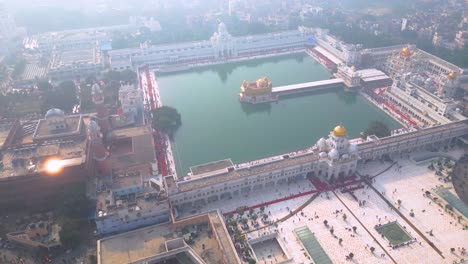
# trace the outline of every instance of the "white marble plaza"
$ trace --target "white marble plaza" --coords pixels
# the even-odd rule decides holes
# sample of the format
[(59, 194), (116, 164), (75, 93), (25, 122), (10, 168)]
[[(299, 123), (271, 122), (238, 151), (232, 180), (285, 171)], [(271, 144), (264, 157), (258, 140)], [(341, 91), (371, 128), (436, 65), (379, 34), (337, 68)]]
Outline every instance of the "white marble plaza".
[[(355, 199), (350, 193), (343, 193), (339, 190), (323, 193), (298, 213), (275, 226), (266, 227), (260, 220), (260, 229), (255, 231), (249, 219), (249, 230), (243, 230), (247, 239), (254, 239), (260, 236), (277, 232), (278, 238), (286, 246), (285, 250), (294, 263), (313, 263), (294, 232), (296, 228), (307, 226), (317, 239), (333, 263), (394, 263), (393, 259), (397, 263), (452, 263), (468, 256), (462, 254), (461, 248), (468, 248), (467, 236), (461, 224), (423, 194), (427, 190), (431, 190), (438, 185), (451, 186), (451, 182), (445, 183), (428, 168), (429, 162), (418, 165), (406, 156), (395, 160), (397, 164), (377, 177), (373, 185), (389, 202), (398, 208), (398, 200), (401, 200), (400, 211), (407, 220), (400, 216), (373, 189), (365, 187), (354, 192)], [(243, 195), (236, 196), (229, 200), (221, 200), (208, 204), (196, 212), (199, 213), (220, 207), (224, 213), (232, 211), (241, 206), (252, 206), (296, 194), (316, 190), (308, 180), (302, 180), (294, 183), (279, 185), (270, 189), (266, 188)], [(386, 239), (376, 231), (374, 226), (396, 221), (417, 241), (393, 249)], [(269, 205), (265, 209), (264, 213), (269, 215), (269, 219), (275, 221), (284, 217), (305, 203), (313, 194)], [(373, 161), (358, 167), (358, 172), (362, 175), (374, 175), (388, 168), (392, 163), (377, 161)], [(410, 221), (421, 232), (441, 251), (442, 256), (427, 243), (406, 221)], [(448, 152), (452, 157), (459, 157), (462, 153), (462, 149)], [(349, 253), (355, 254), (352, 261), (345, 259)], [(276, 263), (273, 259), (261, 260), (265, 263)], [(260, 209), (254, 209), (255, 213), (261, 217)], [(192, 214), (189, 212), (182, 212), (182, 216)], [(365, 201), (365, 205), (360, 205), (359, 201)], [(324, 225), (324, 220), (328, 220), (328, 226)], [(409, 215), (412, 209), (415, 217)], [(369, 251), (371, 247), (375, 248), (374, 252)], [(455, 252), (451, 252), (450, 248), (455, 248)], [(428, 235), (432, 229), (433, 236)], [(329, 232), (333, 227), (334, 233)], [(355, 226), (356, 232), (352, 231)]]

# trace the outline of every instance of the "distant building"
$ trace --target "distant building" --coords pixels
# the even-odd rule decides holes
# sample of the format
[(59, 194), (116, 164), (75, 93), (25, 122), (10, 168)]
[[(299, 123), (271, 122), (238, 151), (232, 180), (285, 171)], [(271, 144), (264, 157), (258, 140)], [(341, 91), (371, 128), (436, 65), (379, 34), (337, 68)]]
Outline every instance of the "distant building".
[(153, 17), (135, 16), (131, 16), (129, 19), (129, 27), (132, 28), (138, 29), (142, 27), (147, 27), (150, 31), (155, 32), (159, 31), (162, 29), (160, 24), (158, 20), (154, 19)]
[(97, 241), (97, 264), (129, 263), (140, 264), (146, 263), (148, 264), (165, 263), (198, 263), (196, 264), (242, 263), (238, 256), (227, 229), (224, 223), (223, 217), (219, 211), (213, 211), (177, 220), (172, 219), (171, 222), (155, 225), (125, 233), (101, 239)]
[(407, 25), (408, 21), (406, 18), (403, 18), (401, 22), (401, 31), (405, 31), (407, 29)]
[(29, 223), (25, 230), (13, 232), (7, 234), (7, 238), (10, 242), (28, 249), (35, 250), (39, 250), (44, 249), (49, 250), (61, 246), (59, 234), (61, 228), (58, 224), (54, 224), (46, 221), (39, 221), (41, 222)]
[(144, 106), (144, 102), (142, 90), (134, 87), (133, 85), (125, 85), (120, 87), (119, 92), (119, 100), (121, 104), (122, 113), (129, 118), (132, 119), (135, 125), (143, 125)]
[[(58, 52), (66, 50), (85, 49), (90, 49), (96, 47), (102, 42), (110, 41), (110, 37), (106, 31), (102, 31), (98, 28), (89, 28), (91, 29), (71, 30), (67, 31), (51, 32), (44, 33), (23, 39), (23, 46), (28, 49), (37, 50), (43, 53), (50, 53), (54, 51)], [(116, 26), (115, 30), (120, 29), (120, 26)]]
[(347, 44), (341, 41), (335, 37), (329, 34), (328, 30), (318, 28), (316, 29), (315, 40), (316, 44), (338, 58), (341, 61), (347, 65), (350, 66), (356, 65), (360, 65), (362, 58), (361, 54), (362, 44)]
[(155, 149), (151, 128), (147, 126), (142, 126), (114, 130), (110, 136), (111, 154), (106, 161), (110, 173), (99, 176), (97, 186), (96, 229), (101, 234), (106, 234), (126, 231), (141, 227), (168, 221), (170, 209), (167, 200), (167, 193), (157, 167)]
[(467, 46), (468, 40), (468, 31), (461, 31), (461, 30), (456, 33), (455, 42), (457, 48), (459, 49), (463, 49), (466, 44)]
[[(64, 188), (84, 181), (87, 175), (93, 174), (94, 168), (94, 163), (90, 161), (90, 156), (86, 134), (86, 128), (90, 120), (89, 116), (74, 115), (68, 116), (58, 109), (50, 109), (43, 119), (21, 123), (16, 120), (0, 120), (0, 142), (2, 159), (0, 163), (0, 208), (4, 209), (11, 208), (20, 208), (40, 206), (45, 206), (50, 199), (55, 198), (62, 192)], [(57, 169), (51, 173), (50, 169)], [(56, 165), (50, 168), (50, 164)]]
[(50, 61), (48, 74), (49, 78), (55, 81), (70, 79), (83, 79), (89, 76), (99, 76), (104, 69), (104, 61), (103, 63), (101, 52), (97, 46), (87, 48), (62, 51), (58, 50), (54, 50)]
[(220, 23), (217, 30), (209, 40), (194, 42), (189, 42), (172, 44), (129, 49), (114, 50), (109, 52), (110, 62), (112, 70), (123, 70), (132, 68), (143, 65), (149, 65), (150, 67), (163, 70), (166, 66), (195, 63), (213, 60), (223, 60), (231, 58), (277, 53), (304, 49), (309, 39), (313, 38), (315, 30), (301, 27), (296, 30), (250, 36), (234, 37), (228, 32), (225, 23)]
[(405, 74), (422, 75), (425, 82), (428, 78), (431, 80), (430, 84), (434, 87), (430, 89), (428, 88), (431, 93), (435, 93), (438, 97), (445, 98), (450, 98), (454, 96), (457, 89), (461, 87), (458, 77), (461, 75), (462, 71), (459, 67), (413, 46), (407, 46), (409, 47), (404, 47), (400, 50), (393, 50), (392, 53), (388, 58), (383, 69), (393, 78), (401, 77)]

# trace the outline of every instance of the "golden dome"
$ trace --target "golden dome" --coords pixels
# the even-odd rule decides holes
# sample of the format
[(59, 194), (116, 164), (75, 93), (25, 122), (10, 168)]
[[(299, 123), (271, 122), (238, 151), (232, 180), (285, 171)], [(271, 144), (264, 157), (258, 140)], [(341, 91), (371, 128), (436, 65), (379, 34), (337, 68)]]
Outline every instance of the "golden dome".
[(264, 77), (259, 79), (258, 78), (257, 83), (262, 84), (267, 84), (269, 81), (267, 77)]
[(411, 50), (407, 47), (403, 47), (405, 48), (402, 48), (400, 52), (400, 56), (404, 56), (407, 57), (411, 56)]
[(451, 72), (446, 76), (450, 79), (454, 79), (456, 76), (455, 72)]
[(341, 125), (336, 126), (333, 130), (333, 134), (338, 137), (344, 137), (346, 134), (347, 133), (345, 128), (344, 126), (340, 124)]

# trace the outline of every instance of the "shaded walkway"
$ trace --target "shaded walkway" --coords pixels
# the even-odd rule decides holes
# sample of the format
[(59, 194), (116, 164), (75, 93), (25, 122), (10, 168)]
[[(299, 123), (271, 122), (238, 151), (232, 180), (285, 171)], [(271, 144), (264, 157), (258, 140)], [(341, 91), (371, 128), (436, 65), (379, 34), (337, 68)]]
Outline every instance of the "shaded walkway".
[[(293, 199), (312, 194), (319, 192), (317, 190), (313, 190), (311, 191), (305, 192), (297, 194), (282, 198), (277, 199), (263, 203), (262, 203), (248, 207), (244, 207), (244, 210), (247, 210), (254, 209), (266, 206), (277, 203)], [(238, 211), (234, 210), (229, 212), (223, 213), (223, 216), (227, 216), (227, 215), (236, 213)]]
[(304, 247), (312, 258), (316, 264), (333, 264), (333, 263), (314, 235), (307, 226), (303, 226), (294, 230), (295, 233), (300, 240)]

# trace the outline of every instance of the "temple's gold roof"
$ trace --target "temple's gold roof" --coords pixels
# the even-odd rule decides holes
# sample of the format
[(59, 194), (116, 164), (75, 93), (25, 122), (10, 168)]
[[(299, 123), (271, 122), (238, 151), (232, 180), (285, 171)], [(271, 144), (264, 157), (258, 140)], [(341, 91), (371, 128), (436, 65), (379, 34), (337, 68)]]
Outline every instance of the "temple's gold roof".
[(260, 86), (261, 85), (268, 85), (269, 81), (267, 77), (262, 77), (264, 78), (261, 78), (257, 80), (257, 84)]
[(408, 57), (411, 56), (411, 50), (407, 47), (405, 47), (401, 49), (400, 54), (402, 56)]
[(446, 76), (450, 79), (454, 79), (456, 77), (456, 73), (455, 72), (451, 72)]
[(346, 134), (347, 133), (345, 128), (344, 126), (340, 124), (341, 125), (336, 126), (333, 130), (333, 134), (338, 137), (344, 137)]

